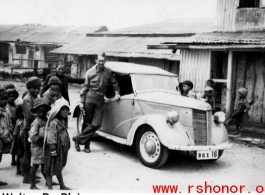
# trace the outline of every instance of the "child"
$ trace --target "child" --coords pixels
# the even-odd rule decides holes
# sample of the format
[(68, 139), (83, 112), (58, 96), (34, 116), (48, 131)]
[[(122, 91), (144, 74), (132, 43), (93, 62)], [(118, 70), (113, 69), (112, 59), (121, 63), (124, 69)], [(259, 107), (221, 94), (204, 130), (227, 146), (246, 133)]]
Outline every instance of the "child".
[(10, 151), (12, 139), (12, 133), (11, 135), (12, 129), (11, 119), (10, 116), (5, 108), (7, 103), (8, 95), (5, 89), (4, 88), (0, 88), (0, 162), (2, 161), (2, 157), (3, 153), (9, 153)]
[(60, 190), (71, 190), (66, 187), (64, 183), (62, 174), (62, 170), (65, 166), (67, 161), (68, 151), (70, 148), (70, 140), (69, 135), (67, 130), (68, 126), (68, 116), (70, 108), (69, 109), (69, 104), (64, 98), (57, 100), (54, 106), (51, 110), (47, 124), (46, 128), (44, 144), (44, 172), (46, 175), (47, 183), (49, 189), (52, 189), (52, 175), (56, 175), (60, 185)]
[(232, 134), (235, 135), (240, 135), (240, 134), (244, 128), (244, 122), (246, 122), (249, 118), (248, 112), (250, 109), (251, 108), (249, 102), (248, 104), (248, 100), (246, 99), (248, 92), (249, 91), (245, 88), (240, 88), (238, 91), (238, 97), (236, 109), (234, 113), (233, 113), (231, 117), (232, 119), (236, 119), (236, 131)]
[[(15, 127), (17, 118), (16, 115), (16, 105), (15, 100), (19, 97), (19, 93), (16, 90), (14, 85), (13, 84), (9, 84), (5, 86), (5, 88), (8, 94), (8, 99), (6, 108), (10, 114), (11, 115), (11, 119), (13, 128)], [(14, 151), (15, 151), (16, 143), (14, 138), (11, 146), (11, 150), (12, 158), (11, 165), (14, 166), (16, 165), (16, 161), (15, 159), (16, 155)]]
[(16, 122), (13, 134), (14, 138), (14, 142), (13, 140), (14, 145), (12, 149), (12, 153), (16, 155), (17, 155), (17, 160), (16, 164), (17, 166), (17, 170), (16, 174), (19, 175), (22, 173), (21, 168), (21, 162), (23, 157), (24, 151), (24, 149), (22, 139), (22, 134), (24, 123), (24, 118), (22, 106), (20, 103), (18, 106), (17, 104), (16, 113), (17, 120)]
[(23, 107), (24, 121), (23, 139), (24, 149), (23, 164), (23, 168), (24, 176), (23, 183), (30, 183), (30, 177), (29, 179), (30, 174), (31, 154), (30, 142), (28, 141), (29, 135), (28, 133), (30, 129), (31, 123), (35, 120), (35, 116), (31, 111), (34, 105), (34, 101), (38, 96), (40, 92), (41, 84), (41, 80), (37, 77), (30, 77), (27, 82), (26, 85), (28, 92), (23, 99), (23, 104), (22, 109)]
[(213, 88), (209, 87), (206, 87), (204, 93), (205, 91), (205, 98), (206, 98), (205, 102), (209, 103), (211, 105), (212, 109), (212, 114), (216, 113), (215, 112), (215, 99), (213, 97)]
[[(214, 80), (210, 79), (208, 79), (206, 83), (206, 87), (211, 87), (212, 89), (212, 96), (215, 100), (216, 96), (216, 93), (214, 87), (214, 82), (215, 84)], [(201, 98), (204, 98), (205, 100), (206, 96), (204, 93)]]
[(56, 100), (61, 98), (62, 97), (61, 94), (60, 90), (61, 86), (61, 82), (56, 76), (52, 76), (49, 80), (48, 82), (49, 88), (43, 95), (43, 96), (49, 105), (55, 104), (54, 103)]
[(193, 83), (191, 81), (187, 80), (185, 82), (184, 80), (181, 84), (180, 82), (181, 95), (184, 96), (192, 98), (196, 98), (192, 95), (191, 95), (190, 91), (193, 89)]
[(31, 184), (30, 189), (38, 189), (36, 186), (35, 182), (35, 178), (36, 172), (40, 164), (41, 166), (41, 170), (44, 177), (46, 180), (46, 177), (43, 171), (44, 171), (43, 158), (43, 148), (44, 136), (45, 128), (47, 121), (47, 113), (50, 109), (50, 107), (45, 100), (45, 99), (41, 98), (37, 98), (34, 102), (34, 106), (31, 110), (32, 113), (36, 114), (36, 119), (32, 122), (31, 127), (29, 134), (30, 134), (29, 138), (31, 142), (31, 160), (33, 165), (30, 172)]

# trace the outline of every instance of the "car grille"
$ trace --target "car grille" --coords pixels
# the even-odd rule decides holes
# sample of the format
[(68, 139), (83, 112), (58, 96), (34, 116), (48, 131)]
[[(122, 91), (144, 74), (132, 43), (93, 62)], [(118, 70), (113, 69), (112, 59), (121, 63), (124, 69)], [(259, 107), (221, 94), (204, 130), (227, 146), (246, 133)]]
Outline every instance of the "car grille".
[[(199, 110), (193, 109), (193, 123), (194, 139), (195, 145), (210, 145), (210, 140), (212, 139), (209, 139), (211, 135), (211, 111), (208, 112)], [(207, 130), (208, 128), (208, 132)]]

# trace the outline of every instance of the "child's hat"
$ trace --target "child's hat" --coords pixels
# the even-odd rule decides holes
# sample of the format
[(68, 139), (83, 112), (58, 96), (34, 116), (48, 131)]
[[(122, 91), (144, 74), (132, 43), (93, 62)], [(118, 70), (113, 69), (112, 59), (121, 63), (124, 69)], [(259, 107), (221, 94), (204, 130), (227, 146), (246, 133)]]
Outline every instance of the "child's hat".
[(190, 86), (191, 89), (193, 89), (193, 83), (190, 81), (189, 80), (185, 80), (184, 82), (183, 80), (183, 84), (187, 84), (186, 85)]
[(243, 96), (246, 97), (248, 93), (248, 90), (245, 88), (241, 88), (237, 91)]
[(56, 84), (61, 85), (61, 82), (58, 77), (54, 76), (50, 77), (50, 78), (48, 82), (48, 85)]
[(5, 86), (5, 88), (8, 94), (10, 93), (14, 93), (16, 97), (15, 98), (16, 100), (19, 96), (19, 94), (16, 89), (14, 85), (13, 84), (9, 84)]
[(32, 113), (36, 113), (36, 112), (38, 108), (43, 106), (47, 108), (48, 111), (52, 108), (49, 106), (44, 98), (38, 98), (36, 99), (35, 99), (33, 108), (31, 110)]
[(26, 87), (29, 88), (38, 87), (36, 86), (41, 86), (41, 82), (40, 78), (39, 78), (35, 76), (31, 77), (30, 77), (26, 83)]
[(211, 87), (206, 87), (204, 91), (206, 92), (207, 91), (213, 91), (213, 88)]

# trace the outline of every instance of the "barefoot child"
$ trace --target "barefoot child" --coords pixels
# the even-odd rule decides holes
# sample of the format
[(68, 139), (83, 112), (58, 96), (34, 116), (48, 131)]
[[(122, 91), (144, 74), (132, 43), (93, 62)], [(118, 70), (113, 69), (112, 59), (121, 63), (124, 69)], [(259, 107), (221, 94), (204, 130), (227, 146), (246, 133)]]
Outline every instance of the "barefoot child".
[(16, 156), (17, 154), (17, 163), (16, 161), (17, 170), (16, 174), (19, 175), (22, 173), (21, 166), (21, 164), (24, 152), (24, 148), (22, 139), (23, 134), (24, 118), (22, 106), (23, 105), (19, 104), (16, 109), (16, 115), (17, 119), (16, 124), (14, 130), (13, 137), (14, 135), (14, 145), (12, 153), (13, 152)]
[[(11, 119), (13, 128), (15, 128), (17, 118), (16, 115), (16, 106), (17, 108), (15, 101), (19, 96), (19, 94), (16, 90), (14, 85), (13, 84), (9, 84), (5, 86), (5, 88), (8, 94), (8, 99), (6, 108), (10, 114), (11, 115)], [(14, 138), (11, 146), (11, 150), (12, 158), (11, 165), (14, 166), (16, 165), (16, 159), (15, 161), (16, 154), (15, 149), (16, 151), (16, 142)]]
[[(5, 108), (7, 103), (8, 95), (5, 89), (1, 88), (0, 89), (0, 163), (2, 160), (2, 156), (4, 153), (6, 154), (10, 152), (11, 145), (12, 139), (12, 133), (11, 135), (12, 129), (12, 125), (10, 116)], [(5, 182), (4, 184), (6, 184)]]
[(70, 108), (69, 109), (69, 104), (64, 98), (57, 100), (53, 108), (51, 109), (48, 121), (46, 127), (44, 145), (44, 172), (46, 176), (48, 187), (50, 189), (52, 189), (52, 175), (56, 175), (60, 185), (60, 190), (71, 190), (66, 187), (64, 183), (62, 174), (62, 170), (65, 166), (67, 161), (68, 151), (70, 148), (70, 140), (69, 135), (67, 130), (68, 126), (68, 116)]
[(32, 166), (30, 174), (30, 178), (31, 184), (30, 189), (38, 189), (36, 186), (35, 182), (35, 178), (36, 172), (40, 164), (41, 166), (41, 170), (44, 177), (46, 180), (46, 177), (43, 171), (44, 171), (43, 156), (43, 148), (44, 136), (45, 128), (47, 121), (47, 114), (50, 109), (50, 107), (45, 100), (45, 99), (41, 98), (37, 98), (34, 102), (34, 106), (31, 110), (32, 113), (36, 114), (36, 118), (31, 125), (31, 128), (29, 134), (29, 138), (31, 142), (31, 160), (33, 165)]
[(249, 111), (251, 107), (246, 97), (247, 97), (248, 91), (246, 88), (240, 88), (238, 91), (238, 97), (236, 109), (234, 113), (233, 113), (231, 117), (232, 119), (236, 119), (236, 131), (232, 133), (234, 134), (232, 135), (240, 135), (240, 134), (244, 128), (244, 124), (249, 118), (248, 111)]
[(40, 92), (41, 84), (41, 80), (37, 77), (30, 77), (27, 82), (26, 85), (28, 92), (23, 99), (23, 105), (24, 123), (23, 138), (24, 150), (25, 150), (23, 158), (23, 168), (24, 176), (23, 183), (30, 183), (30, 177), (29, 179), (30, 174), (31, 154), (30, 142), (28, 140), (29, 136), (29, 132), (31, 124), (35, 119), (35, 116), (31, 111), (34, 105), (34, 101), (38, 96)]

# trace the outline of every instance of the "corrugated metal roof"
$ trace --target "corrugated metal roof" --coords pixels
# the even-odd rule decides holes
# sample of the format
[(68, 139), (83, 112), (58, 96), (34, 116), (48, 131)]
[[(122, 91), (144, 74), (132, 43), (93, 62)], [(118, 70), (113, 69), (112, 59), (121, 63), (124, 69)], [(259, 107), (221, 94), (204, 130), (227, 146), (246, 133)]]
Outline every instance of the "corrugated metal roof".
[(165, 41), (171, 41), (176, 40), (176, 37), (173, 38), (169, 37), (133, 37), (121, 36), (119, 37), (89, 37), (81, 38), (67, 45), (61, 47), (52, 51), (54, 53), (70, 54), (89, 55), (95, 55), (101, 52), (105, 52), (107, 56), (126, 57), (141, 57), (163, 59), (176, 60), (180, 60), (180, 55), (176, 54), (173, 54), (171, 50), (148, 50), (147, 47), (148, 44), (158, 44)]
[(88, 33), (93, 33), (103, 31), (107, 31), (108, 29), (104, 26), (83, 26), (79, 27), (71, 26), (55, 26), (33, 25), (0, 25), (0, 41), (11, 41), (9, 42), (15, 41), (19, 39), (26, 42), (33, 42), (38, 44), (43, 43), (58, 43), (62, 44), (64, 43), (68, 43), (73, 39), (77, 37), (84, 36)]
[(253, 32), (221, 32), (201, 33), (197, 34), (188, 38), (178, 39), (174, 41), (169, 41), (163, 43), (167, 44), (189, 43), (207, 44), (265, 44), (265, 31), (259, 31)]

